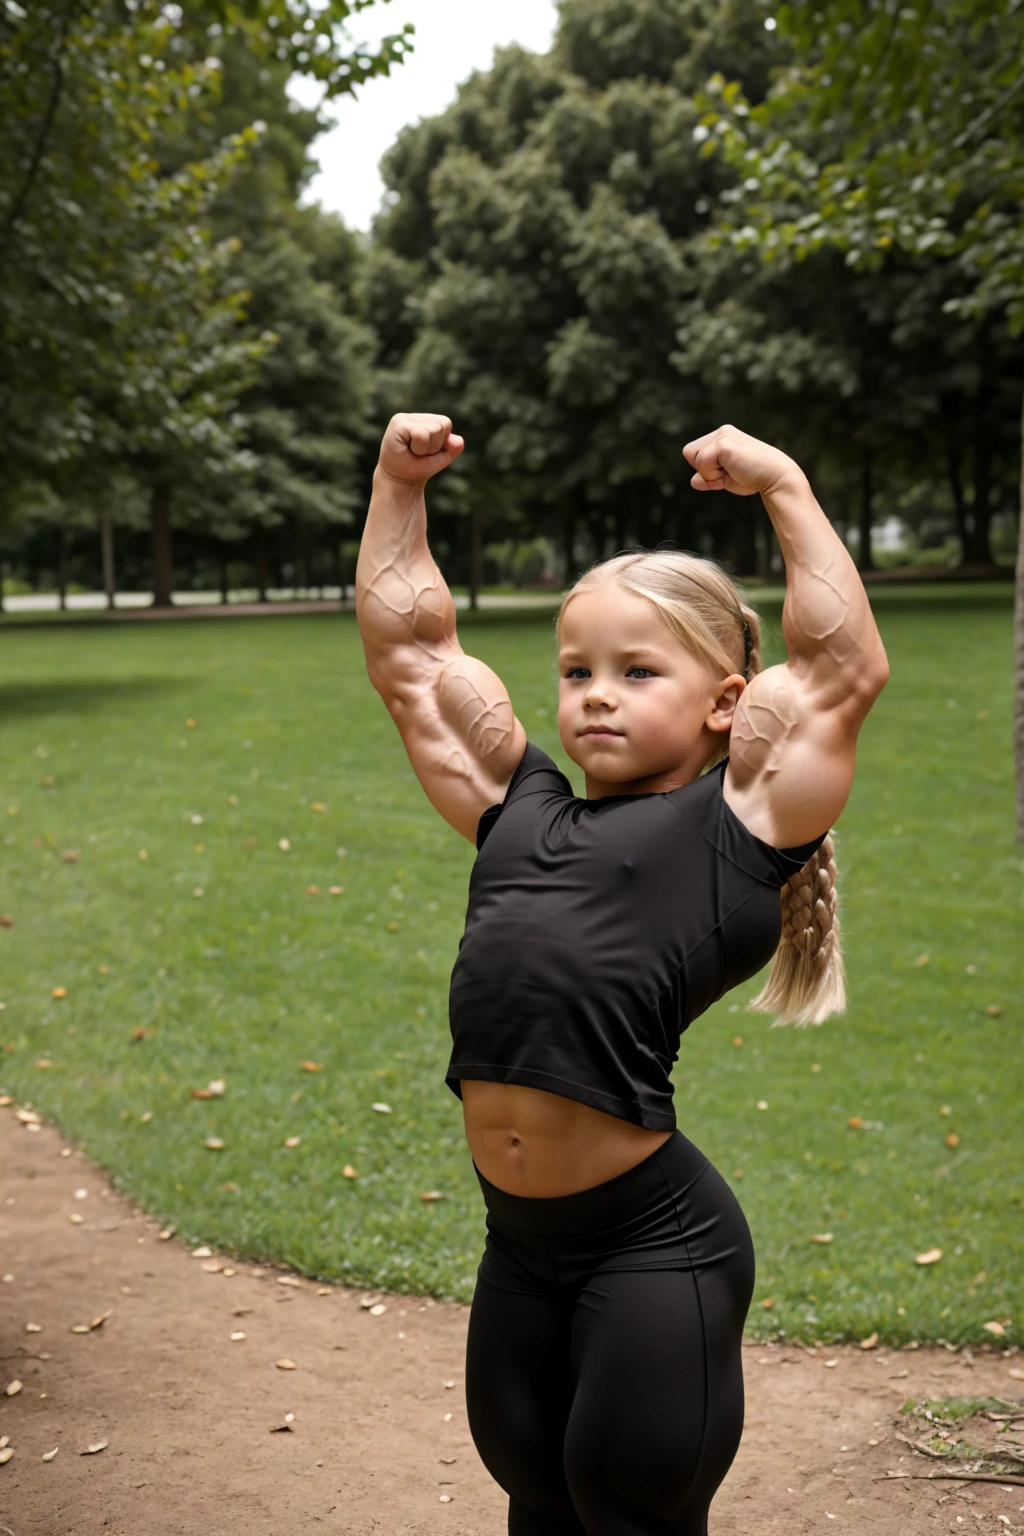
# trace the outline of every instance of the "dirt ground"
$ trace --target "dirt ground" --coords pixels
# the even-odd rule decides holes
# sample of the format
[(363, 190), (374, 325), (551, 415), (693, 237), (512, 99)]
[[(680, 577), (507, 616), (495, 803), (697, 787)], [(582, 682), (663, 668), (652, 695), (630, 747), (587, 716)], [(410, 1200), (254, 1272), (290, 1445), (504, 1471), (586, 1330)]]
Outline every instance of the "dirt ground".
[[(0, 1536), (270, 1536), (326, 1530), (350, 1536), (504, 1536), (507, 1500), (477, 1457), (466, 1419), (462, 1380), (468, 1308), (423, 1298), (384, 1295), (375, 1316), (364, 1291), (321, 1287), (285, 1272), (192, 1253), (113, 1193), (92, 1164), (46, 1125), (30, 1132), (10, 1106), (0, 1110), (0, 1432), (15, 1452), (0, 1468)], [(895, 1413), (906, 1396), (987, 1395), (1022, 1400), (1022, 1352), (871, 1349), (750, 1345), (745, 1348), (746, 1428), (741, 1450), (711, 1510), (711, 1536), (794, 1536), (822, 1532), (899, 1536), (951, 1531), (1024, 1531), (1024, 1485), (920, 1479), (937, 1466), (896, 1437), (908, 1427)]]

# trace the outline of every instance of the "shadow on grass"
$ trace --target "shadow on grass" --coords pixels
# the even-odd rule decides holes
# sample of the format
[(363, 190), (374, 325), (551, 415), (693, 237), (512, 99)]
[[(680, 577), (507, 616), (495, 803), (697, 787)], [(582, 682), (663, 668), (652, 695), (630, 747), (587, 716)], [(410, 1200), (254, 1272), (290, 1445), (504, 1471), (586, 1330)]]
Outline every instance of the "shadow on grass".
[(61, 713), (95, 714), (117, 703), (127, 703), (139, 698), (152, 698), (182, 690), (190, 686), (191, 678), (155, 678), (126, 681), (102, 680), (77, 680), (73, 682), (33, 683), (16, 683), (0, 685), (0, 721)]

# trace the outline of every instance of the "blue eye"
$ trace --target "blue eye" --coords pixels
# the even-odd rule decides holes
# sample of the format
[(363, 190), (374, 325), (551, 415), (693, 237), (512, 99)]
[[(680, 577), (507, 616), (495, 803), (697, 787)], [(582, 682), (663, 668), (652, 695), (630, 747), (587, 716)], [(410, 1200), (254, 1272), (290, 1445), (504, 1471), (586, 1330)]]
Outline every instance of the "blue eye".
[[(652, 676), (657, 674), (651, 669), (636, 664), (627, 669), (627, 674), (633, 672), (644, 672)], [(567, 669), (565, 675), (568, 680), (573, 680), (573, 673), (588, 672), (587, 668), (580, 666), (575, 666)]]

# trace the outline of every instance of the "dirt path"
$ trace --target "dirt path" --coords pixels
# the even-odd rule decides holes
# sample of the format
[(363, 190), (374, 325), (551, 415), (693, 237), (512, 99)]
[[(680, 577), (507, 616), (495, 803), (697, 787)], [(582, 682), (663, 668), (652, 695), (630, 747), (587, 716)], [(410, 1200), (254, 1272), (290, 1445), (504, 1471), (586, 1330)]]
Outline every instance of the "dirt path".
[[(503, 1536), (507, 1501), (477, 1458), (464, 1412), (463, 1367), (467, 1307), (413, 1297), (385, 1296), (377, 1316), (362, 1305), (366, 1292), (321, 1287), (279, 1271), (194, 1256), (112, 1192), (95, 1168), (48, 1127), (29, 1132), (10, 1107), (0, 1110), (0, 1432), (15, 1453), (0, 1469), (0, 1533), (27, 1536), (274, 1536), (325, 1530), (351, 1536)], [(1022, 1353), (951, 1354), (940, 1348), (898, 1352), (749, 1345), (746, 1350), (747, 1418), (743, 1447), (711, 1511), (712, 1536), (799, 1536), (812, 1532), (906, 1536), (910, 1533), (1024, 1530), (1024, 1486), (885, 1478), (886, 1471), (920, 1473), (934, 1466), (896, 1438), (896, 1410), (907, 1395), (985, 1394), (1022, 1399)]]

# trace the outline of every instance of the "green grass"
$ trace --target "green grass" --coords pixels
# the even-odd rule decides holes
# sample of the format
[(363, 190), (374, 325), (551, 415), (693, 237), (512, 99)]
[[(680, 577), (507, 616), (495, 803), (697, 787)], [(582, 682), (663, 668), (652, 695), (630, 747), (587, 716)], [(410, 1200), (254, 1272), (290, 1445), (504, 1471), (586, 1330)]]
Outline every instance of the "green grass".
[[(183, 1234), (255, 1259), (278, 1258), (319, 1276), (469, 1300), (483, 1240), (483, 1207), (463, 1134), (460, 1105), (442, 1081), (448, 1057), (447, 982), (459, 941), (474, 850), (429, 808), (386, 711), (367, 681), (355, 620), (351, 615), (114, 625), (64, 623), (4, 631), (0, 693), (0, 910), (16, 920), (0, 933), (0, 1087), (55, 1119), (139, 1202)], [(1010, 592), (982, 589), (875, 592), (893, 677), (863, 732), (857, 781), (839, 826), (841, 914), (851, 993), (850, 1012), (818, 1029), (783, 1030), (741, 1010), (756, 981), (724, 999), (685, 1034), (675, 1073), (679, 1125), (733, 1183), (753, 1229), (759, 1274), (748, 1329), (759, 1337), (989, 1340), (982, 1324), (997, 1319), (1020, 1341), (1024, 1268), (1020, 891), (1024, 852), (1012, 839)], [(557, 743), (550, 614), (462, 615), (462, 643), (497, 668), (529, 733), (583, 787)], [(200, 1102), (189, 1090), (224, 1077), (225, 1097)], [(763, 604), (777, 657), (779, 609)], [(919, 1267), (914, 1255), (937, 1245), (941, 1261)]]

